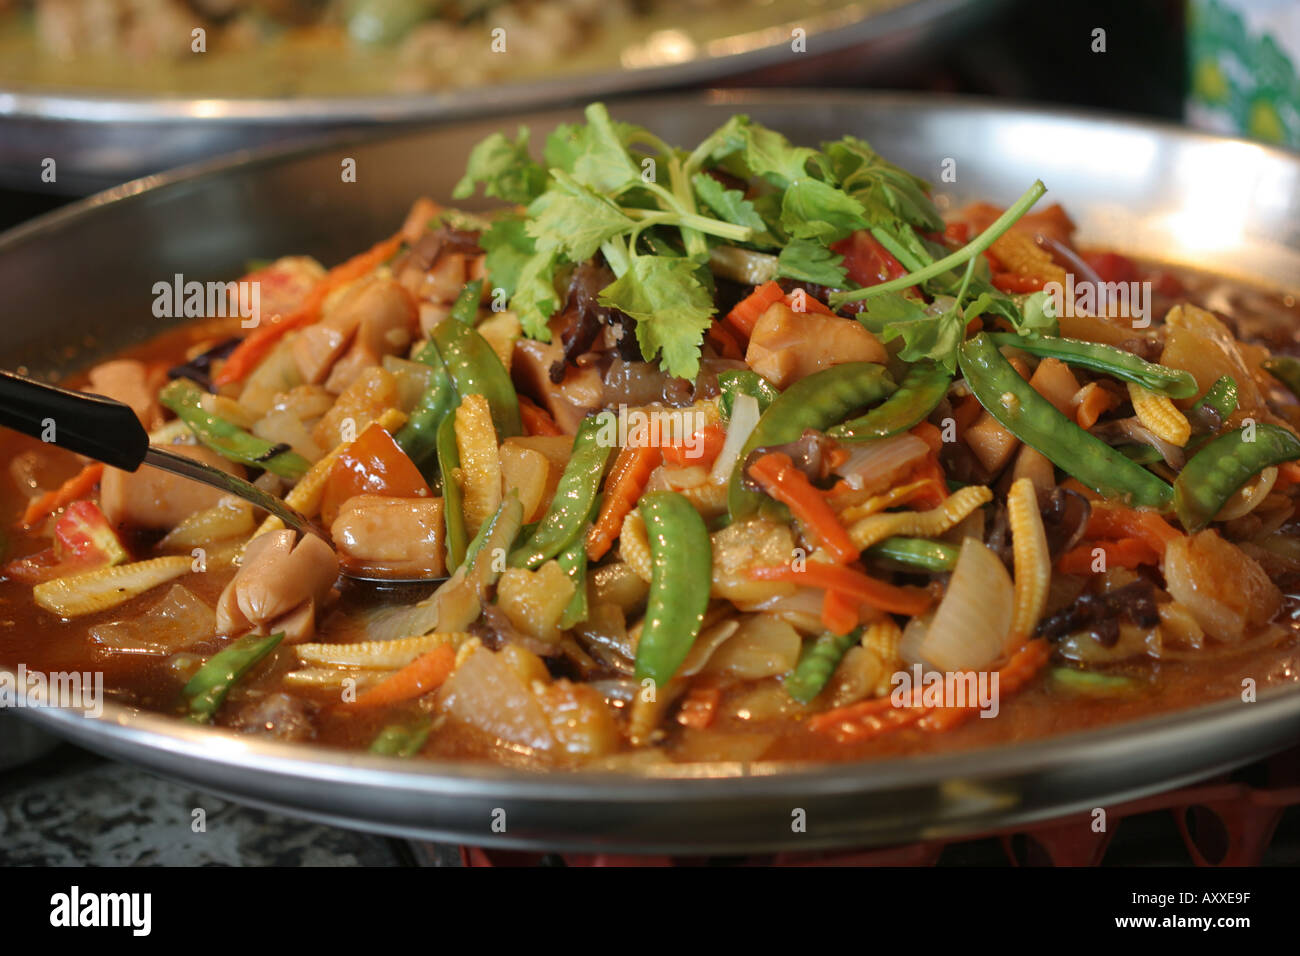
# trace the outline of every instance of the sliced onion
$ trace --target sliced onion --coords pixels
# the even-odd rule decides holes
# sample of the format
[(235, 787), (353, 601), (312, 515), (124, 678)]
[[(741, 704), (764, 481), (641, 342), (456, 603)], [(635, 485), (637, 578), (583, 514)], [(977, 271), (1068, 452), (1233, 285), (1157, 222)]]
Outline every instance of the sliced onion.
[(1278, 470), (1274, 465), (1264, 469), (1235, 492), (1215, 516), (1214, 521), (1228, 521), (1242, 517), (1254, 510), (1270, 493), (1278, 477)]
[(929, 453), (929, 446), (925, 441), (912, 434), (901, 434), (886, 439), (844, 446), (850, 449), (847, 459), (833, 470), (854, 490), (859, 490), (869, 485), (874, 486), (891, 483), (894, 478), (904, 473)]
[(729, 481), (744, 446), (758, 422), (760, 413), (757, 400), (752, 396), (743, 393), (736, 395), (733, 405), (731, 418), (727, 428), (727, 436), (722, 449), (710, 472), (710, 481), (716, 484), (723, 484)]
[(531, 750), (550, 750), (556, 743), (545, 712), (523, 679), (502, 656), (480, 647), (469, 655), (454, 671), (443, 688), (442, 707), (451, 719), (476, 728), (506, 744)]
[(755, 680), (790, 672), (797, 664), (802, 644), (799, 634), (789, 623), (772, 616), (760, 614), (745, 620), (740, 626), (710, 657), (703, 670), (708, 673), (720, 674), (741, 680)]
[(940, 670), (950, 672), (985, 669), (1000, 655), (1012, 621), (1014, 601), (1012, 580), (1004, 565), (994, 552), (975, 538), (965, 538), (946, 592), (919, 646), (919, 657)]
[(1185, 453), (1183, 449), (1160, 438), (1140, 423), (1136, 416), (1112, 421), (1093, 427), (1092, 434), (1110, 444), (1116, 444), (1118, 439), (1126, 439), (1147, 445), (1157, 450), (1168, 465), (1176, 470), (1181, 470), (1185, 462)]
[(821, 633), (824, 629), (820, 618), (825, 594), (821, 590), (800, 587), (793, 594), (775, 596), (754, 603), (736, 602), (737, 608), (743, 611), (762, 611), (789, 623), (798, 630), (810, 634)]

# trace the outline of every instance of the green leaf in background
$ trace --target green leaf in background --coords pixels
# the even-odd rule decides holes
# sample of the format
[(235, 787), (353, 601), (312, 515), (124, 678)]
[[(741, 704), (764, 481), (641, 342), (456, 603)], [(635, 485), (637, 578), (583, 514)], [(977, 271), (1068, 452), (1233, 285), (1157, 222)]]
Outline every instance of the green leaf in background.
[(547, 173), (528, 153), (529, 134), (527, 128), (520, 127), (515, 141), (511, 142), (500, 132), (492, 134), (473, 148), (468, 159), (466, 172), (453, 191), (453, 196), (459, 200), (473, 195), (476, 184), (482, 184), (485, 195), (513, 203), (527, 204), (541, 194), (545, 187)]
[(641, 168), (628, 153), (625, 139), (638, 129), (628, 124), (615, 124), (603, 104), (595, 103), (586, 108), (587, 124), (562, 124), (548, 138), (545, 149), (547, 166), (570, 174), (575, 181), (603, 193), (616, 192), (641, 182)]

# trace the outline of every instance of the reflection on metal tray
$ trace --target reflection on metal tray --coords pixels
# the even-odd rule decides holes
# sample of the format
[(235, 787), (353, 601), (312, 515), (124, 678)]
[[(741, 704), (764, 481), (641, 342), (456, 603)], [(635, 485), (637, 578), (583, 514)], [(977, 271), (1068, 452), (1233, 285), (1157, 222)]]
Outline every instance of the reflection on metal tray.
[[(392, 762), (365, 754), (298, 747), (193, 726), (109, 703), (99, 721), (64, 711), (32, 711), (26, 716), (87, 747), (241, 801), (369, 830), (476, 845), (708, 853), (878, 845), (990, 830), (1139, 797), (1224, 771), (1294, 743), (1300, 724), (1300, 691), (1267, 694), (1252, 705), (1229, 702), (1125, 725), (979, 751), (831, 766), (677, 765), (643, 776), (527, 772), (464, 762)], [(959, 178), (939, 198), (1008, 202), (1039, 176), (1079, 220), (1081, 242), (1168, 261), (1208, 265), (1275, 285), (1300, 277), (1300, 158), (1284, 151), (1158, 125), (957, 100), (893, 95), (731, 92), (700, 98), (651, 98), (618, 103), (613, 114), (648, 126), (670, 141), (696, 141), (738, 110), (805, 143), (850, 133), (868, 139), (890, 158), (934, 179), (944, 159), (956, 158)], [(68, 366), (161, 331), (150, 310), (152, 284), (159, 275), (230, 276), (250, 257), (300, 251), (338, 262), (362, 243), (390, 232), (415, 195), (448, 196), (471, 144), (503, 123), (528, 122), (538, 140), (556, 123), (576, 119), (575, 110), (488, 121), (268, 155), (183, 176), (129, 185), (0, 236), (0, 357), (42, 372)], [(342, 156), (357, 160), (358, 182), (340, 185), (338, 170)], [(791, 809), (807, 811), (807, 833), (791, 832)], [(495, 809), (506, 811), (506, 833), (492, 832)]]
[[(1001, 7), (1005, 0), (826, 0), (804, 5), (801, 15), (763, 19), (772, 25), (759, 29), (740, 15), (731, 20), (733, 32), (683, 44), (681, 31), (659, 30), (628, 44), (615, 59), (619, 67), (568, 68), (529, 78), (419, 94), (266, 98), (150, 96), (7, 86), (0, 78), (0, 183), (16, 189), (53, 191), (80, 195), (167, 168), (240, 149), (302, 139), (324, 131), (480, 116), (525, 108), (566, 104), (635, 91), (679, 87), (740, 77), (755, 83), (777, 82), (803, 85), (842, 76), (843, 57), (851, 54), (857, 75), (879, 76), (921, 49), (934, 51)], [(56, 180), (42, 179), (43, 162), (56, 159)], [(805, 31), (798, 50), (790, 40), (795, 26)]]

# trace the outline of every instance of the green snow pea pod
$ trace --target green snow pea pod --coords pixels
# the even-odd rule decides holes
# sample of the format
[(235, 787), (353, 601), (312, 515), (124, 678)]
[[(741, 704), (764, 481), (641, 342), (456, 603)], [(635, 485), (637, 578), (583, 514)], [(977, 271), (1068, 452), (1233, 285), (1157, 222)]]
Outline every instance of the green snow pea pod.
[(828, 632), (822, 634), (811, 644), (804, 647), (794, 670), (784, 679), (784, 687), (793, 699), (806, 704), (811, 702), (823, 689), (847, 652), (861, 639), (862, 629), (858, 628), (845, 635), (838, 635)]
[(202, 405), (203, 390), (189, 379), (177, 378), (161, 390), (159, 397), (160, 403), (175, 413), (193, 432), (200, 442), (226, 459), (265, 470), (288, 480), (297, 480), (310, 468), (311, 463), (290, 449), (288, 444), (273, 444), (248, 432), (232, 423), (205, 410)]
[(570, 459), (560, 479), (548, 510), (527, 540), (510, 555), (509, 563), (513, 567), (534, 568), (563, 551), (579, 536), (592, 511), (610, 453), (616, 443), (617, 425), (612, 413), (603, 412), (585, 418), (575, 436)]
[(457, 404), (456, 389), (433, 342), (427, 342), (415, 356), (415, 360), (430, 367), (433, 371), (429, 385), (412, 410), (406, 422), (393, 438), (428, 480), (437, 476), (437, 437), (440, 426)]
[(586, 619), (588, 612), (586, 580), (587, 563), (586, 534), (581, 532), (568, 547), (557, 556), (557, 563), (566, 573), (575, 586), (574, 595), (564, 609), (559, 620), (559, 627), (566, 630)]
[(651, 553), (652, 573), (645, 617), (636, 653), (635, 676), (637, 680), (653, 679), (661, 690), (672, 678), (685, 659), (698, 635), (709, 600), (712, 561), (711, 544), (703, 519), (686, 498), (675, 492), (652, 492), (642, 497), (638, 507), (645, 524)]
[(740, 394), (747, 394), (755, 398), (762, 413), (779, 397), (780, 392), (769, 382), (751, 370), (730, 370), (718, 374), (718, 382), (720, 393), (720, 406), (724, 418), (729, 421), (731, 416), (736, 396)]
[(1105, 497), (1120, 499), (1132, 505), (1166, 510), (1172, 500), (1173, 488), (1156, 476), (1072, 422), (1026, 382), (1000, 353), (992, 338), (987, 333), (979, 333), (961, 345), (958, 355), (964, 378), (981, 404), (1001, 424), (1024, 443), (1036, 449), (1059, 467)]
[(186, 703), (188, 719), (198, 723), (209, 723), (220, 708), (231, 688), (282, 641), (284, 632), (268, 635), (250, 634), (233, 642), (211, 658), (195, 673), (182, 690), (182, 697)]
[(461, 321), (447, 320), (438, 324), (433, 332), (433, 339), (459, 395), (480, 394), (489, 401), (494, 424), (500, 439), (520, 435), (522, 431), (517, 396), (509, 375), (490, 345), (475, 329)]
[(1180, 520), (1189, 532), (1194, 532), (1207, 526), (1232, 495), (1252, 477), (1265, 468), (1300, 458), (1300, 439), (1283, 427), (1270, 424), (1254, 424), (1231, 431), (1210, 441), (1187, 462), (1174, 483), (1174, 508)]
[(950, 571), (955, 567), (959, 549), (951, 544), (930, 539), (898, 536), (892, 536), (867, 549), (866, 554), (872, 557), (885, 559), (899, 564), (932, 572), (941, 572)]
[(1068, 338), (1044, 336), (1021, 336), (1015, 333), (990, 333), (989, 337), (996, 346), (1011, 346), (1037, 356), (1055, 358), (1069, 365), (1084, 368), (1141, 386), (1174, 399), (1192, 398), (1197, 392), (1197, 383), (1191, 373), (1148, 362), (1129, 352), (1107, 345)]
[(386, 726), (370, 745), (369, 752), (373, 754), (401, 757), (410, 757), (419, 751), (427, 739), (432, 729), (432, 723), (426, 718), (414, 726), (402, 722)]
[(482, 296), (483, 279), (476, 279), (466, 284), (453, 304), (450, 313), (450, 318), (470, 326), (474, 326)]
[(756, 448), (798, 440), (806, 429), (823, 430), (842, 421), (853, 410), (875, 403), (895, 391), (895, 384), (884, 367), (875, 363), (855, 362), (833, 366), (801, 379), (782, 392), (762, 416), (743, 447), (731, 476), (728, 495), (728, 511), (733, 520), (753, 514), (761, 504), (764, 496), (743, 488), (741, 481), (745, 459)]
[(944, 397), (953, 377), (942, 366), (930, 361), (921, 361), (911, 366), (894, 392), (881, 404), (864, 415), (829, 429), (827, 434), (839, 440), (852, 441), (874, 440), (889, 437), (910, 429), (925, 419)]
[(1225, 375), (1216, 380), (1201, 398), (1190, 407), (1189, 414), (1194, 414), (1203, 409), (1209, 409), (1217, 413), (1221, 421), (1225, 420), (1235, 412), (1238, 406), (1238, 395), (1237, 384), (1233, 378)]
[(1289, 356), (1275, 356), (1261, 363), (1262, 367), (1289, 390), (1293, 395), (1300, 399), (1300, 360)]
[(442, 478), (443, 507), (446, 538), (445, 546), (448, 574), (452, 573), (465, 560), (468, 534), (463, 511), (463, 492), (457, 478), (460, 463), (454, 428), (454, 405), (441, 422), (436, 435), (437, 460)]
[(1050, 671), (1051, 679), (1063, 688), (1073, 692), (1093, 696), (1111, 696), (1132, 694), (1140, 690), (1140, 685), (1133, 680), (1124, 676), (1102, 674), (1069, 667), (1057, 667)]

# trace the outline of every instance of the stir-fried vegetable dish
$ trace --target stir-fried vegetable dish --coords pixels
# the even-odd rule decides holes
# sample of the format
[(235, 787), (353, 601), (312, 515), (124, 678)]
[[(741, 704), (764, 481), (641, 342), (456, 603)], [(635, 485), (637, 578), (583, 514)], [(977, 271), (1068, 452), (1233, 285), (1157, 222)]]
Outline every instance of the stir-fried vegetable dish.
[(1034, 182), (1008, 207), (942, 205), (930, 186), (851, 135), (811, 147), (737, 115), (700, 143), (676, 147), (596, 106), (536, 143), (525, 129), (496, 134), (476, 146), (452, 198), (483, 213), (418, 199), (398, 231), (332, 268), (298, 256), (257, 265), (241, 281), (259, 290), (255, 315), (199, 321), (94, 369), (75, 385), (129, 404), (157, 444), (247, 478), (318, 523), (328, 536), (300, 535), (222, 491), (147, 467), (128, 474), (31, 439), (5, 435), (12, 484), (0, 662), (102, 672), (115, 698), (205, 724), (404, 757), (473, 756), (538, 767), (632, 767), (662, 761), (860, 758), (1012, 741), (1269, 689), (1294, 679), (1296, 584), (1300, 579), (1300, 375), (1293, 299), (1077, 246), (1070, 217)]

